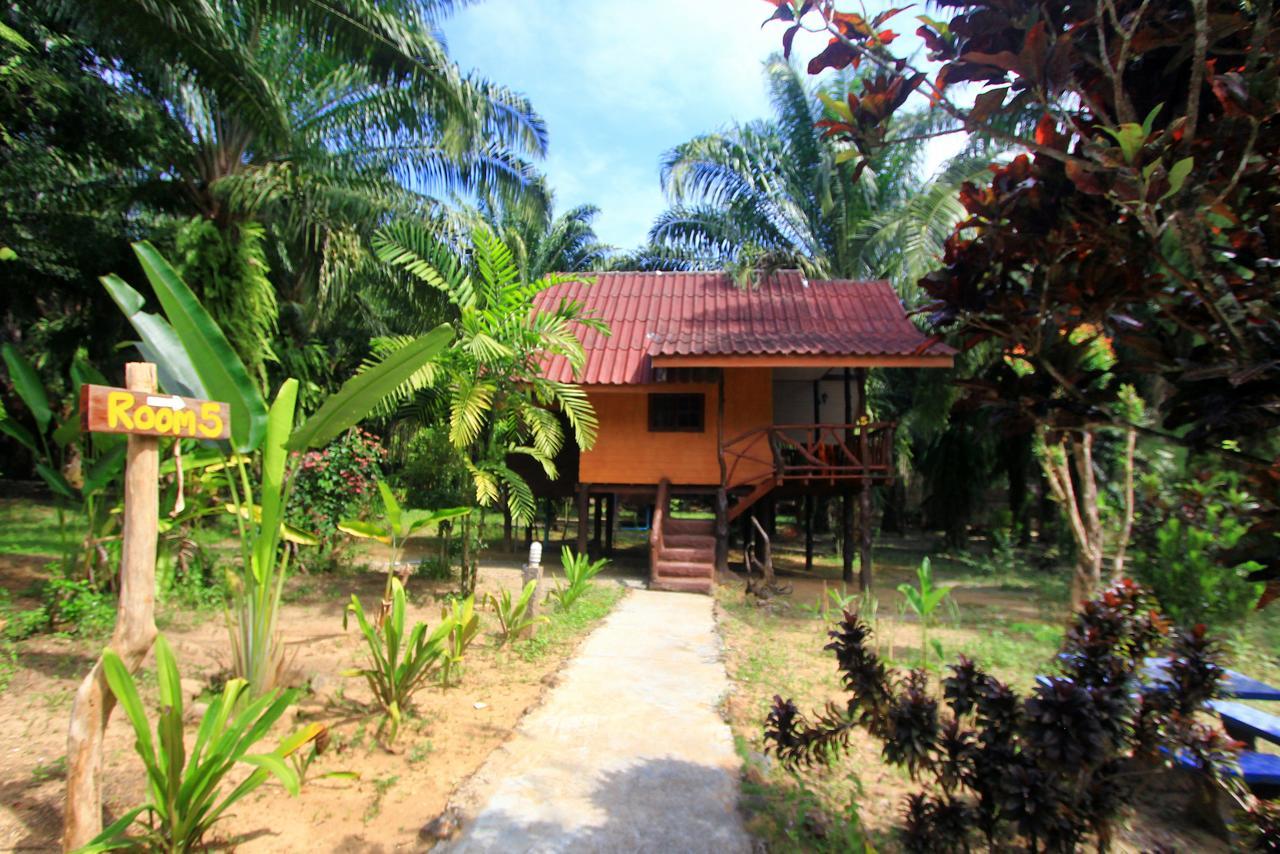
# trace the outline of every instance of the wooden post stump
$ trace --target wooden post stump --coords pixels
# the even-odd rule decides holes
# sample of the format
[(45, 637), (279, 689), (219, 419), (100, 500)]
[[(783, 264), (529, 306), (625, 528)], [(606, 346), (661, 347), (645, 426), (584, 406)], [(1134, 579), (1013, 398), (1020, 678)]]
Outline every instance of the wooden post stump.
[[(115, 628), (109, 643), (131, 673), (138, 670), (158, 634), (154, 620), (155, 592), (155, 566), (159, 512), (158, 489), (159, 440), (156, 436), (128, 435), (127, 443), (120, 587)], [(83, 847), (102, 831), (101, 767), (104, 732), (117, 700), (108, 686), (100, 657), (77, 691), (72, 708), (67, 747), (67, 792), (62, 843), (64, 852)], [(157, 389), (156, 366), (149, 363), (129, 363), (126, 367), (126, 387), (133, 392), (155, 393)]]

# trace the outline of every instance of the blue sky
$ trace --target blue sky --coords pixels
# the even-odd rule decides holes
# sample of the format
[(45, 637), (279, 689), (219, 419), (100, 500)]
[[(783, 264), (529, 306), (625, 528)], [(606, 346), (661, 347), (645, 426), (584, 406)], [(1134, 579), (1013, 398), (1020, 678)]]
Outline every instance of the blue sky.
[[(662, 152), (696, 135), (769, 114), (761, 69), (764, 58), (780, 48), (781, 26), (760, 27), (771, 8), (759, 0), (488, 0), (458, 12), (443, 28), (451, 54), (463, 69), (474, 69), (490, 79), (526, 94), (549, 124), (550, 153), (541, 165), (556, 193), (557, 211), (590, 202), (602, 208), (596, 232), (607, 242), (627, 250), (643, 242), (652, 221), (665, 206), (657, 175)], [(806, 43), (797, 38), (796, 52), (806, 60), (826, 42), (819, 37)]]

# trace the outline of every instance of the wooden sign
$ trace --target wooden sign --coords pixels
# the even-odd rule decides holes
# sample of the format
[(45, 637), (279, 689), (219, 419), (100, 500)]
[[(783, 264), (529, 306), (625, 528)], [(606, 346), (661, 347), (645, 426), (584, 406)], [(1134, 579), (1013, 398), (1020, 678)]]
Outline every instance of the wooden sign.
[(118, 388), (85, 384), (81, 390), (81, 410), (82, 428), (86, 431), (207, 440), (222, 440), (230, 437), (230, 407), (228, 403), (185, 398), (175, 395), (141, 392)]

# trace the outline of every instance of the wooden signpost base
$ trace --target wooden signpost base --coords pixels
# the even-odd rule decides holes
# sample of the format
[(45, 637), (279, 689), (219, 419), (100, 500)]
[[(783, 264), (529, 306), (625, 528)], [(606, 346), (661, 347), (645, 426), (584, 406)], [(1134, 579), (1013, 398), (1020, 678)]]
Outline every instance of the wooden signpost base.
[[(157, 633), (154, 621), (155, 591), (155, 566), (158, 520), (159, 439), (153, 436), (129, 434), (125, 480), (123, 538), (116, 626), (109, 644), (132, 673), (137, 671), (152, 645)], [(72, 851), (88, 843), (102, 831), (101, 768), (104, 731), (117, 701), (107, 685), (100, 658), (78, 689), (72, 709), (67, 748), (67, 793), (62, 844), (64, 851)], [(126, 387), (132, 391), (153, 395), (157, 389), (155, 364), (131, 363), (126, 366)]]

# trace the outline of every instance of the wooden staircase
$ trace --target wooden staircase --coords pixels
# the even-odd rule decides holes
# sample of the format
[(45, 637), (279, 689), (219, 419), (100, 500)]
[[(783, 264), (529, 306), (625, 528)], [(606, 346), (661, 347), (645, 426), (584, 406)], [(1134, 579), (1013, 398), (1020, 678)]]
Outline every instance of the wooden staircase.
[(669, 518), (669, 483), (664, 480), (660, 485), (650, 535), (650, 588), (658, 590), (711, 593), (714, 586), (715, 568), (715, 523), (711, 520), (686, 520)]

